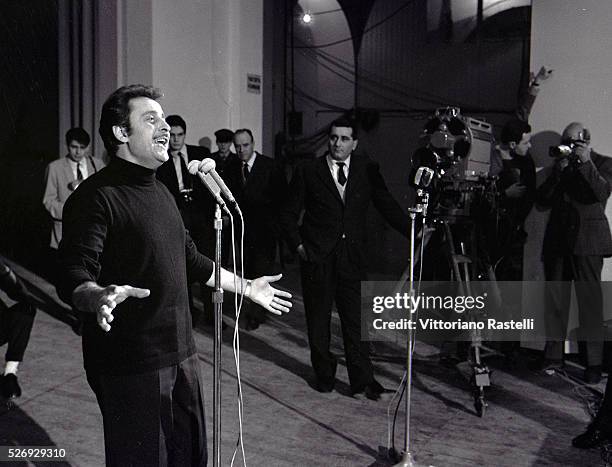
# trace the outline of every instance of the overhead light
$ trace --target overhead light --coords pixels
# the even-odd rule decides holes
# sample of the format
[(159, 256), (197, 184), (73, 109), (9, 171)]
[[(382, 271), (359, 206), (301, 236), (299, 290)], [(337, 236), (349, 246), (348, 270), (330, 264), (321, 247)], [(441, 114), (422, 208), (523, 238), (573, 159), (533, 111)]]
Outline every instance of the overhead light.
[(309, 24), (313, 21), (313, 17), (311, 13), (307, 12), (301, 16), (301, 21), (305, 24)]

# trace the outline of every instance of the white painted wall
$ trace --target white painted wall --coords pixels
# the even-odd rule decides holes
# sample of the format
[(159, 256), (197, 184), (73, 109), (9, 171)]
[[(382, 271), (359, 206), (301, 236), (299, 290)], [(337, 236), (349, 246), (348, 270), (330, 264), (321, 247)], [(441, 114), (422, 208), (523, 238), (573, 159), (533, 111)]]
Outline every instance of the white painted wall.
[[(547, 154), (549, 144), (558, 144), (559, 135), (568, 123), (581, 120), (592, 132), (592, 147), (598, 152), (608, 155), (612, 154), (612, 134), (609, 127), (612, 120), (612, 94), (609, 87), (612, 82), (612, 31), (609, 25), (612, 14), (612, 2), (596, 0), (532, 0), (532, 35), (531, 52), (532, 70), (544, 64), (554, 69), (554, 76), (544, 84), (534, 107), (530, 121), (533, 129), (532, 153), (539, 169), (537, 182), (541, 183), (547, 176), (551, 161)], [(540, 259), (544, 231), (549, 213), (534, 209), (528, 218), (526, 227), (529, 235), (525, 251), (525, 280), (544, 280), (543, 268)], [(530, 303), (524, 303), (523, 310), (544, 306), (544, 297), (531, 297)], [(612, 260), (606, 259), (601, 280), (608, 281), (612, 279)], [(604, 296), (604, 319), (612, 318), (612, 304)], [(570, 330), (577, 325), (575, 302), (569, 325)], [(608, 219), (612, 220), (612, 203), (609, 200), (606, 211)], [(542, 343), (537, 343), (534, 347), (541, 347)]]
[(162, 89), (165, 95), (162, 105), (166, 114), (180, 114), (187, 122), (187, 143), (198, 144), (204, 138), (210, 138), (214, 150), (214, 131), (220, 128), (250, 127), (254, 132), (257, 149), (261, 140), (262, 95), (246, 93), (246, 73), (262, 74), (263, 14), (263, 0), (183, 0), (176, 2), (161, 0), (123, 0), (119, 24), (118, 52), (120, 84), (139, 82), (150, 83)]
[(232, 103), (230, 110), (230, 129), (249, 128), (254, 132), (256, 150), (261, 150), (263, 109), (262, 98), (263, 94), (256, 94), (247, 92), (247, 74), (259, 75), (262, 80), (270, 77), (263, 77), (263, 0), (231, 0), (230, 48), (232, 60), (230, 64), (230, 96)]
[[(612, 2), (596, 0), (533, 0), (532, 13), (532, 48), (531, 53), (532, 69), (536, 69), (543, 63), (554, 69), (554, 76), (545, 83), (532, 112), (531, 122), (534, 132), (534, 145), (533, 152), (537, 166), (549, 166), (551, 162), (546, 153), (552, 137), (562, 132), (565, 126), (572, 121), (582, 121), (591, 131), (593, 148), (599, 153), (612, 155), (612, 133), (609, 126), (612, 121), (612, 30), (609, 23), (612, 18)], [(533, 212), (530, 221), (530, 240), (527, 253), (535, 252), (541, 244), (547, 213)], [(540, 279), (544, 277), (539, 262), (527, 262), (527, 279)], [(612, 261), (605, 260), (603, 280), (612, 280)], [(607, 210), (608, 220), (612, 219), (612, 202), (608, 201)], [(546, 171), (539, 178), (544, 179)]]
[(119, 33), (117, 42), (119, 62), (119, 75), (123, 81), (122, 85), (142, 83), (143, 84), (152, 84), (152, 5), (151, 0), (120, 0), (121, 5), (119, 16)]

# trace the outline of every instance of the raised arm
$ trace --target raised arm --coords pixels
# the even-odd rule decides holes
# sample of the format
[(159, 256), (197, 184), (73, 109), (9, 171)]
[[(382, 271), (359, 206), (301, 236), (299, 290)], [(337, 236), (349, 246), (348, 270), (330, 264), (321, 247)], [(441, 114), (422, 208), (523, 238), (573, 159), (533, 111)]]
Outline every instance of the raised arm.
[(535, 76), (532, 72), (530, 78), (530, 83), (526, 91), (521, 94), (516, 112), (516, 116), (521, 120), (527, 122), (539, 91), (541, 84), (552, 76), (553, 70), (543, 65)]

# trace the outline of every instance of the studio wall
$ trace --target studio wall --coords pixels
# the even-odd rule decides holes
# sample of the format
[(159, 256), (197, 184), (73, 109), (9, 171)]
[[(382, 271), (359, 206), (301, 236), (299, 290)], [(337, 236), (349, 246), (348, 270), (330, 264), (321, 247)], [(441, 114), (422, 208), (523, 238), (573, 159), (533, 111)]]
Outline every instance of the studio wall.
[[(539, 181), (543, 181), (552, 162), (547, 154), (549, 144), (557, 144), (559, 135), (568, 123), (581, 120), (591, 131), (593, 149), (602, 154), (612, 154), (612, 133), (609, 128), (612, 117), (612, 66), (612, 31), (609, 26), (612, 15), (612, 2), (595, 0), (534, 0), (532, 8), (532, 48), (531, 53), (532, 69), (544, 63), (554, 70), (554, 76), (545, 83), (532, 112), (531, 123), (534, 135), (532, 152), (539, 168)], [(540, 249), (548, 213), (544, 211), (534, 210), (529, 219), (529, 242), (526, 249), (526, 279), (536, 280), (544, 278), (538, 252)], [(612, 261), (605, 260), (603, 280), (612, 280)], [(612, 219), (612, 203), (608, 202), (606, 211), (608, 219)]]
[(186, 0), (178, 3), (161, 0), (152, 0), (152, 73), (154, 84), (163, 89), (165, 96), (163, 103), (166, 114), (180, 114), (188, 123), (187, 143), (214, 146), (214, 131), (226, 127), (233, 129), (247, 127), (253, 130), (257, 150), (262, 148), (262, 93), (247, 92), (247, 73), (262, 77), (263, 63), (263, 8), (261, 0), (210, 0), (204, 1)]

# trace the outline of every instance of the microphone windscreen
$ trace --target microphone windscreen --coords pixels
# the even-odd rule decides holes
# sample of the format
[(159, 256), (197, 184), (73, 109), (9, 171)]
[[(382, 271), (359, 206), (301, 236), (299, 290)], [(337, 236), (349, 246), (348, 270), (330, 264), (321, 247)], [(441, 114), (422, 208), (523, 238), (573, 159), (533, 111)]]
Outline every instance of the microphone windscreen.
[(209, 173), (210, 171), (215, 169), (216, 165), (215, 161), (214, 160), (209, 158), (204, 158), (199, 164), (199, 171), (205, 174)]
[(187, 167), (190, 174), (194, 175), (198, 175), (197, 174), (199, 170), (200, 161), (194, 160), (193, 160), (188, 163), (188, 167)]

